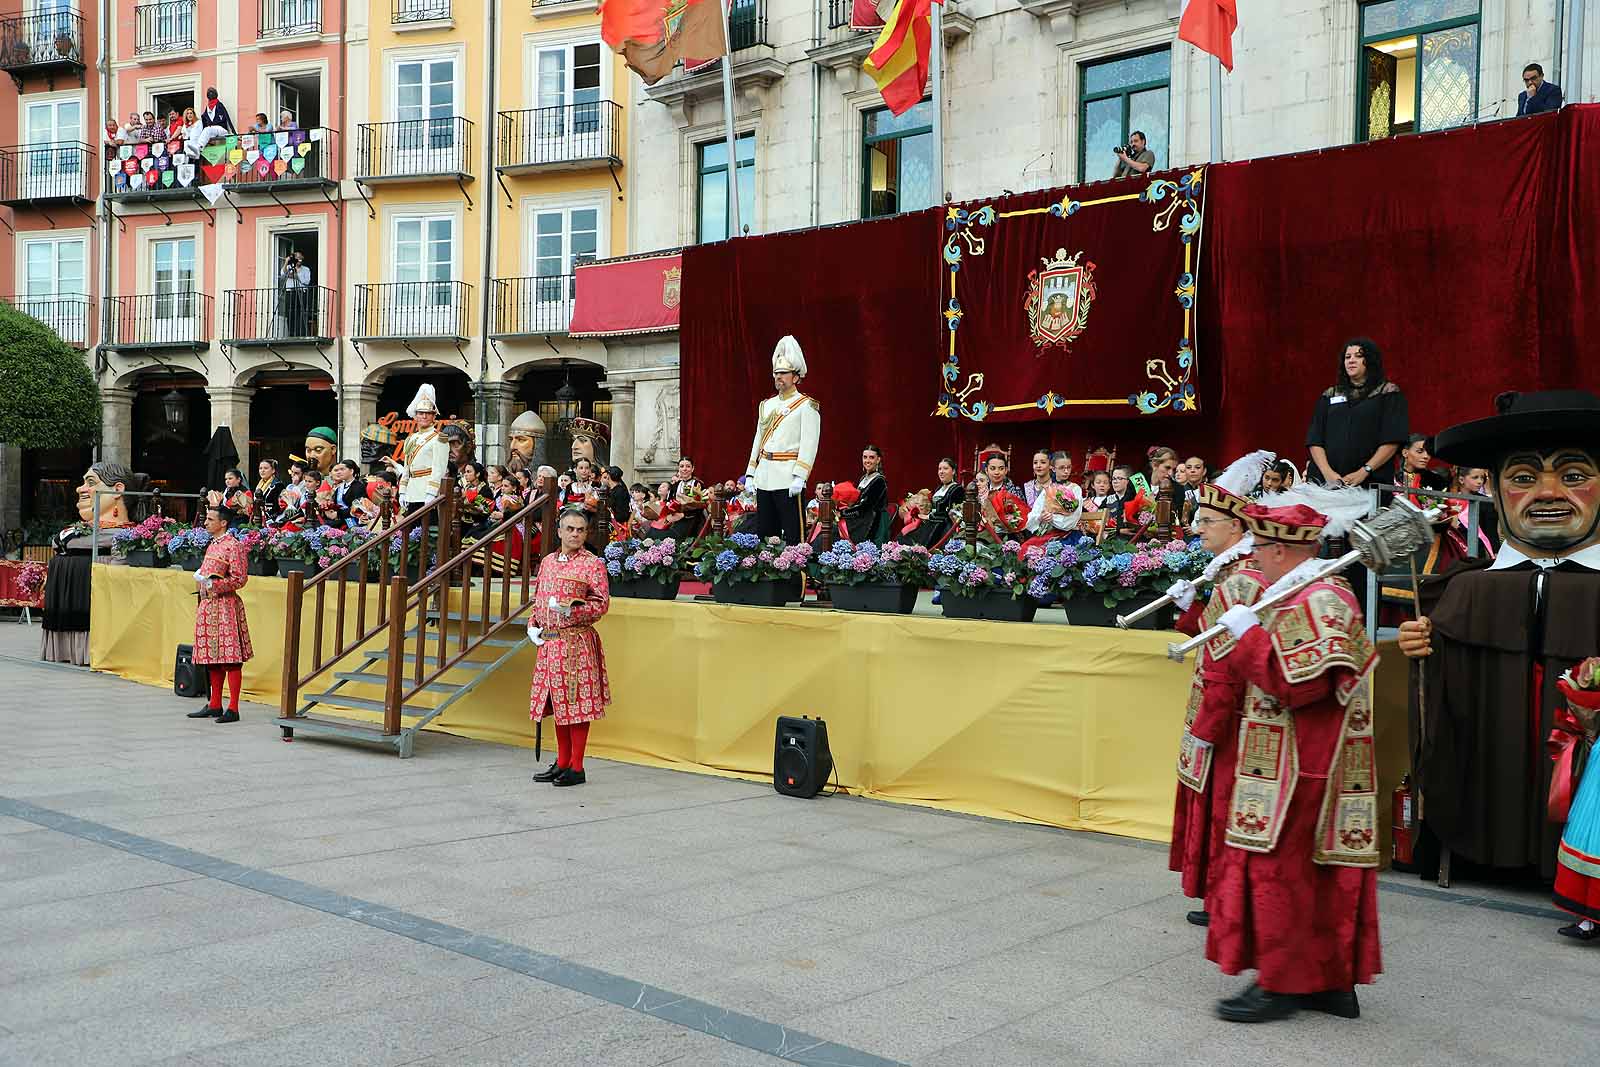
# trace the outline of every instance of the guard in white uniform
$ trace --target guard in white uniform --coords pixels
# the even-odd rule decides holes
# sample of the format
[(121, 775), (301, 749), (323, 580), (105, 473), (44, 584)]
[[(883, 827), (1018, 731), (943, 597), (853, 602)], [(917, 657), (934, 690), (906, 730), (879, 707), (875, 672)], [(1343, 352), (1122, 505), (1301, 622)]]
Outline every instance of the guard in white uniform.
[(435, 390), (431, 384), (423, 383), (407, 410), (408, 416), (414, 420), (416, 429), (406, 437), (402, 445), (403, 464), (389, 459), (385, 461), (399, 476), (399, 492), (403, 511), (411, 512), (439, 495), (442, 481), (448, 472), (449, 443), (439, 432), (435, 424), (438, 412)]
[(797, 544), (803, 537), (802, 496), (816, 457), (821, 425), (819, 403), (799, 391), (796, 383), (807, 374), (807, 365), (799, 343), (792, 335), (779, 340), (772, 357), (772, 373), (777, 395), (762, 402), (758, 410), (758, 422), (744, 481), (756, 490), (756, 533), (763, 538), (781, 533), (786, 543)]

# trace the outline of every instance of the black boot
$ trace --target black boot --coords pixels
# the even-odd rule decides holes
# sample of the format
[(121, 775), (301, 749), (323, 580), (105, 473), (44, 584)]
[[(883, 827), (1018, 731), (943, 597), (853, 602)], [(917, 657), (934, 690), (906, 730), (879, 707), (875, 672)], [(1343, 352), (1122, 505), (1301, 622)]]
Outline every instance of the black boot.
[(532, 781), (537, 782), (551, 782), (565, 769), (560, 767), (558, 763), (554, 762), (545, 770), (537, 773), (532, 776)]
[(1188, 912), (1185, 917), (1187, 922), (1199, 927), (1208, 927), (1210, 919), (1209, 913), (1204, 909)]
[(1220, 1001), (1217, 1007), (1217, 1013), (1223, 1020), (1245, 1023), (1261, 1023), (1289, 1017), (1296, 1013), (1299, 1006), (1297, 997), (1285, 994), (1276, 994), (1263, 989), (1253, 982), (1249, 987), (1238, 996)]
[(575, 786), (583, 784), (586, 780), (586, 775), (584, 771), (580, 770), (575, 771), (569, 768), (561, 769), (552, 781), (552, 785), (559, 787)]
[(215, 722), (219, 724), (226, 723), (235, 723), (240, 721), (240, 715), (236, 709), (229, 709), (216, 718)]
[(206, 707), (201, 709), (187, 713), (186, 717), (193, 719), (210, 718), (215, 718), (223, 715), (223, 709), (219, 707)]
[(1300, 1005), (1303, 1009), (1322, 1012), (1342, 1018), (1354, 1019), (1360, 1017), (1359, 1005), (1355, 991), (1351, 990), (1330, 990), (1300, 996)]
[(1580, 923), (1573, 923), (1558, 929), (1559, 935), (1576, 939), (1580, 941), (1589, 941), (1600, 938), (1600, 924), (1596, 924), (1585, 930)]

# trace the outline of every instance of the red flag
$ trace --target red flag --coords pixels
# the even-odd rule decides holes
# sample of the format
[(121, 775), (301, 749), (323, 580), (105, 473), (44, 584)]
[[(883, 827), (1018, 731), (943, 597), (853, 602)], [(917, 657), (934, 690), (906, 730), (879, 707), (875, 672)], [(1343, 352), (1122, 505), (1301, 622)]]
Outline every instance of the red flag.
[(1181, 17), (1178, 37), (1217, 57), (1230, 74), (1233, 69), (1232, 36), (1238, 24), (1237, 5), (1236, 0), (1188, 0)]
[(863, 69), (877, 84), (885, 103), (893, 114), (900, 115), (920, 102), (928, 85), (931, 50), (931, 0), (898, 0), (863, 64)]

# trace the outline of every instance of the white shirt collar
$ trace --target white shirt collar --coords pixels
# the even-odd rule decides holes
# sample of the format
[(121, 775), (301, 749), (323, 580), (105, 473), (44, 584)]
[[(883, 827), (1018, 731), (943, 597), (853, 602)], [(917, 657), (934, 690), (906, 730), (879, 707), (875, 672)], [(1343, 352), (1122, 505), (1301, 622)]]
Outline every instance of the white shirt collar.
[(1488, 569), (1493, 570), (1503, 570), (1512, 568), (1525, 562), (1531, 562), (1541, 568), (1547, 569), (1565, 562), (1575, 564), (1589, 570), (1600, 571), (1600, 545), (1594, 545), (1566, 556), (1558, 557), (1528, 557), (1509, 542), (1505, 542), (1500, 548), (1495, 560)]

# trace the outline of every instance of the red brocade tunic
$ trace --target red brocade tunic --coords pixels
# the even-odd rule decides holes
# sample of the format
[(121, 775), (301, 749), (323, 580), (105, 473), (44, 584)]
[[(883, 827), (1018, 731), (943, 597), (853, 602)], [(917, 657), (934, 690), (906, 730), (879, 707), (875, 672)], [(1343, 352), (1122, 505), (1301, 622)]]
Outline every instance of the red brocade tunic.
[[(1186, 719), (1185, 736), (1180, 751), (1169, 869), (1180, 872), (1185, 896), (1203, 898), (1222, 843), (1235, 767), (1239, 711), (1243, 701), (1243, 686), (1220, 669), (1220, 663), (1236, 645), (1230, 634), (1222, 634), (1199, 651)], [(1204, 605), (1197, 599), (1178, 620), (1175, 628), (1191, 637), (1213, 626), (1222, 613), (1237, 603), (1254, 604), (1266, 584), (1248, 556), (1224, 567)], [(1195, 739), (1211, 745), (1208, 765)]]
[(197, 574), (215, 576), (208, 592), (200, 597), (197, 605), (192, 661), (198, 665), (224, 665), (241, 664), (251, 659), (253, 654), (244, 605), (237, 592), (248, 581), (248, 553), (244, 545), (226, 533), (211, 540)]
[[(536, 593), (532, 607), (534, 621), (546, 632), (546, 643), (538, 649), (530, 696), (530, 717), (536, 721), (551, 713), (559, 726), (601, 719), (611, 698), (600, 638), (592, 626), (609, 610), (608, 580), (604, 560), (584, 549), (568, 558), (555, 553), (544, 558), (538, 570)], [(563, 605), (582, 600), (567, 616), (550, 610), (548, 604), (551, 596)]]
[(1357, 602), (1342, 579), (1314, 582), (1278, 608), (1263, 613), (1262, 625), (1247, 632), (1221, 666), (1245, 690), (1225, 846), (1217, 852), (1207, 904), (1211, 915), (1205, 954), (1228, 974), (1256, 968), (1260, 987), (1271, 992), (1293, 994), (1349, 989), (1381, 972), (1376, 886), (1376, 769), (1374, 765), (1369, 677), (1377, 656), (1366, 634)]

